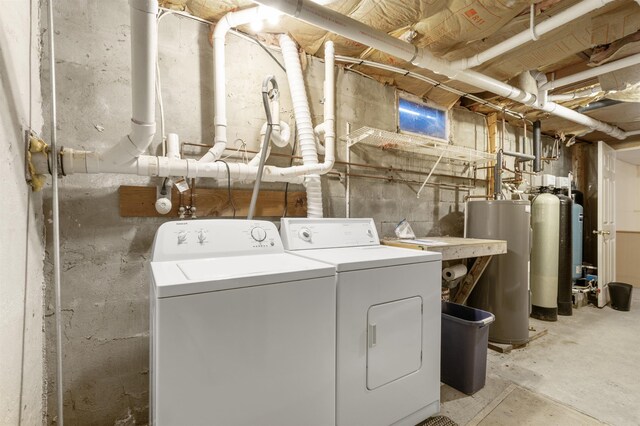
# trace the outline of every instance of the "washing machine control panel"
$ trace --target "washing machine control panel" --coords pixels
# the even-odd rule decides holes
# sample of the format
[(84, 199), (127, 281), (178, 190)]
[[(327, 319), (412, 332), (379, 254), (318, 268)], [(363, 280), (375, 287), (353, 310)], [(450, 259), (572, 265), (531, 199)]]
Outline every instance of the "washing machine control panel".
[(285, 249), (292, 250), (330, 248), (349, 247), (379, 245), (379, 239), (373, 219), (352, 219), (330, 218), (323, 219), (293, 218), (283, 218), (281, 222), (281, 235)]
[(202, 219), (198, 220), (168, 222), (160, 226), (156, 234), (152, 251), (152, 261), (162, 261), (218, 257), (272, 253), (280, 253), (284, 251), (278, 230), (273, 223), (265, 221), (245, 220)]

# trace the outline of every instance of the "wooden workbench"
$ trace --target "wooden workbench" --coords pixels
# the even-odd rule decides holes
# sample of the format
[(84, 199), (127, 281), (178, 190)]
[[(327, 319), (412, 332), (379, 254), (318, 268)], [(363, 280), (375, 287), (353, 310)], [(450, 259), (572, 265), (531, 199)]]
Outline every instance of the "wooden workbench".
[(475, 262), (461, 282), (459, 289), (453, 301), (456, 303), (464, 304), (487, 266), (494, 255), (503, 254), (507, 252), (507, 242), (503, 240), (492, 240), (450, 237), (425, 237), (413, 240), (395, 239), (383, 239), (381, 242), (386, 245), (441, 253), (444, 261), (472, 258), (476, 258)]

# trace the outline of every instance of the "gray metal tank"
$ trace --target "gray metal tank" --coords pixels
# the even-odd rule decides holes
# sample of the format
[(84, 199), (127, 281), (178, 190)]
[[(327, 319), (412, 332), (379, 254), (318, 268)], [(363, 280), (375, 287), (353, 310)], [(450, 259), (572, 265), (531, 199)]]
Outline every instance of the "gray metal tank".
[(489, 331), (489, 339), (497, 343), (516, 344), (527, 343), (529, 336), (529, 312), (530, 308), (529, 295), (530, 227), (530, 202), (522, 200), (483, 200), (481, 201), (468, 201), (465, 214), (465, 237), (507, 240), (508, 253), (494, 256), (468, 299), (468, 305), (493, 313), (496, 318)]

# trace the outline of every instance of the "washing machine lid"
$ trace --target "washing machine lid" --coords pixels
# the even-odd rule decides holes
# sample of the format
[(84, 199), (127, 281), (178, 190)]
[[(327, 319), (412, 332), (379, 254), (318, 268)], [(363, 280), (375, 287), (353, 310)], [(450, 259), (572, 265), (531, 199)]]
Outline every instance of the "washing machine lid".
[(263, 285), (335, 276), (335, 268), (329, 265), (286, 253), (254, 255), (175, 261), (151, 262), (151, 270), (156, 298), (161, 298)]
[(380, 245), (370, 246), (338, 248), (294, 251), (290, 252), (316, 260), (328, 263), (335, 266), (337, 272), (342, 272), (375, 268), (395, 266), (427, 262), (440, 261), (442, 257), (441, 253), (408, 249)]

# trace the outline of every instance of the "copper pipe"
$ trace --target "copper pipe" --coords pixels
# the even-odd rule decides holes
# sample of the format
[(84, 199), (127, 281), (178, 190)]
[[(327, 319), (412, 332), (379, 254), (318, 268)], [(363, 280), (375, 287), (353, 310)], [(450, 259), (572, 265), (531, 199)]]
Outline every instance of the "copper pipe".
[[(333, 163), (347, 166), (367, 168), (399, 173), (408, 173), (420, 175), (428, 175), (430, 172), (402, 168), (398, 168), (391, 166), (379, 166), (367, 164), (341, 161), (337, 160)], [(432, 176), (479, 181), (482, 182), (487, 182), (487, 179), (479, 179), (472, 177), (458, 176), (439, 173), (433, 173)], [(270, 156), (294, 159), (302, 159), (302, 157), (288, 154), (270, 152)], [(210, 145), (186, 142), (182, 142), (182, 146), (186, 145), (191, 146), (210, 148)], [(257, 154), (257, 151), (247, 150), (242, 151), (251, 154)], [(226, 148), (225, 151), (236, 151), (234, 148)]]
[[(409, 179), (397, 178), (390, 176), (385, 176), (369, 175), (349, 173), (349, 174), (333, 171), (328, 173), (329, 174), (335, 175), (340, 177), (345, 176), (374, 179), (383, 180), (390, 182), (394, 182), (412, 184), (420, 185), (424, 182)], [(476, 188), (470, 186), (450, 184), (444, 183), (427, 183), (428, 186), (437, 187), (443, 187), (447, 188), (454, 189), (470, 190)]]
[(483, 199), (494, 199), (494, 197), (491, 193), (491, 195), (466, 195), (464, 198), (465, 202), (466, 201), (469, 199), (476, 199), (474, 198)]

